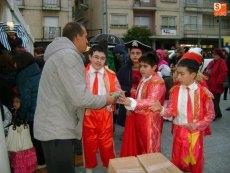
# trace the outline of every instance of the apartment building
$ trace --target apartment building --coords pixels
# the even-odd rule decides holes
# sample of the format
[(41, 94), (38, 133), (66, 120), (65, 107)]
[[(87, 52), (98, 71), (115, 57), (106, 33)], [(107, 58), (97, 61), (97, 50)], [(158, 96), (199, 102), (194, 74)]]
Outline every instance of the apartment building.
[[(199, 46), (205, 49), (219, 46), (219, 42), (223, 47), (223, 39), (228, 36), (230, 36), (230, 11), (229, 9), (226, 16), (218, 17), (214, 16), (213, 8), (214, 2), (221, 2), (218, 0), (75, 0), (76, 13), (75, 14), (75, 20), (84, 23), (84, 24), (88, 30), (90, 37), (100, 33), (110, 33), (122, 37), (125, 32), (133, 26), (144, 26), (148, 28), (152, 31), (152, 36), (151, 36), (153, 48), (165, 48), (169, 49), (176, 45)], [(220, 1), (228, 4), (227, 5), (230, 9), (230, 2), (227, 0)]]
[(15, 0), (16, 3), (24, 19), (29, 26), (31, 30), (31, 32), (34, 37), (34, 42), (35, 46), (41, 46), (45, 47), (56, 37), (61, 36), (61, 32), (64, 26), (67, 22), (73, 21), (73, 10), (72, 10), (74, 5), (73, 0)]

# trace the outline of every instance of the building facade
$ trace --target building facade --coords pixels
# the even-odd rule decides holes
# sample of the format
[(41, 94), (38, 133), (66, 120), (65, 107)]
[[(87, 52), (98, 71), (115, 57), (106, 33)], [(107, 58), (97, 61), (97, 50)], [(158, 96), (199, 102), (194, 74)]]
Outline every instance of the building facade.
[[(191, 46), (198, 46), (204, 49), (209, 48), (218, 47), (219, 45), (223, 46), (223, 39), (228, 36), (230, 36), (230, 11), (229, 9), (226, 16), (218, 17), (214, 16), (214, 2), (220, 2), (217, 0), (99, 0), (95, 1), (91, 0), (75, 0), (75, 9), (76, 11), (75, 20), (84, 23), (89, 32), (90, 37), (100, 33), (108, 33), (123, 37), (124, 33), (133, 26), (144, 26), (148, 28), (152, 31), (152, 36), (151, 36), (153, 48), (165, 48), (170, 49), (178, 45)], [(227, 4), (227, 7), (230, 7), (230, 2), (227, 0), (220, 1)]]
[(74, 1), (72, 0), (15, 0), (20, 11), (24, 19), (30, 27), (32, 35), (34, 36), (34, 42), (35, 46), (41, 46), (45, 47), (56, 37), (61, 36), (61, 32), (64, 26), (67, 22), (73, 21), (73, 10)]

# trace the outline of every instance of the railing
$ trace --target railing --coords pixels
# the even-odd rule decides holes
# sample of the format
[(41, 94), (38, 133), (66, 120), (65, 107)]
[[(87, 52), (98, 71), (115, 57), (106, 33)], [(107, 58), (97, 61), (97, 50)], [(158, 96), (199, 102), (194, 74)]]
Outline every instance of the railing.
[(160, 0), (161, 2), (165, 2), (176, 3), (178, 1), (176, 0)]
[(156, 5), (156, 4), (155, 0), (133, 0), (133, 7), (155, 7)]
[[(184, 34), (189, 35), (200, 35), (217, 36), (219, 33), (219, 26), (217, 25), (196, 25), (186, 24), (188, 25), (184, 25)], [(230, 35), (230, 27), (227, 27), (221, 26), (220, 31), (221, 31), (221, 35)]]
[[(201, 0), (194, 1), (192, 0), (185, 0), (185, 8), (188, 7), (193, 7), (206, 8), (211, 9), (213, 10), (214, 6), (213, 8), (214, 4), (214, 1), (206, 0), (201, 1)], [(222, 0), (221, 3), (228, 3), (226, 4), (230, 5), (229, 1), (227, 0)]]
[(46, 39), (55, 39), (53, 38), (57, 37), (61, 36), (61, 27), (43, 27), (43, 38)]
[(60, 10), (61, 8), (61, 1), (59, 0), (43, 0), (42, 6), (44, 10)]
[(77, 21), (82, 21), (80, 20), (84, 19), (84, 10), (81, 8), (78, 9), (76, 8), (74, 13), (75, 17), (76, 22)]

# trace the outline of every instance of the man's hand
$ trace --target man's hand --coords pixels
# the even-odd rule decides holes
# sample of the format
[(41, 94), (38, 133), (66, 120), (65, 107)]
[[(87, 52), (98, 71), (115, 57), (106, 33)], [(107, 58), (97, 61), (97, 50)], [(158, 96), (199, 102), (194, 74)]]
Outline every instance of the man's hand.
[(115, 97), (110, 94), (107, 94), (106, 97), (106, 106), (109, 105), (117, 103), (116, 102), (116, 101)]
[(156, 102), (153, 102), (149, 108), (151, 110), (155, 112), (161, 112), (163, 108), (163, 107), (160, 103), (159, 101), (154, 101)]

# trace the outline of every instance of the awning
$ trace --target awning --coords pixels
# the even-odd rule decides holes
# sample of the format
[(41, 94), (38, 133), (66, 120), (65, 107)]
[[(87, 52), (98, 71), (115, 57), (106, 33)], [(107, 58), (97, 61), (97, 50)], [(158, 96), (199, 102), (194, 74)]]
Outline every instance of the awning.
[(16, 36), (22, 39), (22, 47), (24, 47), (25, 48), (27, 44), (28, 40), (27, 35), (23, 26), (19, 24), (15, 24), (12, 26), (14, 27), (9, 30), (9, 28), (6, 23), (2, 22), (0, 22), (0, 41), (3, 46), (8, 50), (11, 51), (11, 48), (8, 41), (7, 32), (14, 32), (18, 35)]

